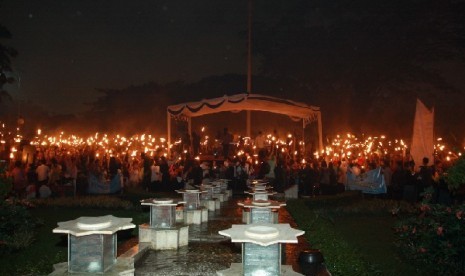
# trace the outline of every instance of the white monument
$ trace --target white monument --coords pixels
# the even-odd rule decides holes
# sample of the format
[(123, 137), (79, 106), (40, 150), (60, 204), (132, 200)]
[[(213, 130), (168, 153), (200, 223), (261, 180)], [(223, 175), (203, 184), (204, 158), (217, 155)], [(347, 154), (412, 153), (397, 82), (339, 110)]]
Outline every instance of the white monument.
[(68, 234), (68, 262), (54, 265), (55, 271), (50, 275), (66, 275), (69, 273), (92, 273), (118, 275), (129, 275), (134, 273), (134, 269), (133, 262), (127, 261), (122, 266), (117, 258), (117, 231), (122, 230), (135, 228), (135, 225), (131, 223), (132, 218), (119, 218), (111, 215), (96, 217), (81, 217), (73, 220), (62, 222), (58, 222), (58, 227), (53, 229), (53, 233), (59, 233)]
[(176, 223), (176, 206), (186, 203), (182, 201), (170, 199), (146, 199), (141, 201), (142, 205), (150, 206), (150, 223), (139, 225), (139, 243), (143, 245), (148, 244), (153, 250), (175, 249), (188, 244), (188, 226), (183, 224)]
[(219, 231), (219, 234), (230, 237), (232, 242), (237, 242), (242, 243), (242, 263), (233, 263), (229, 269), (218, 271), (217, 275), (225, 276), (240, 275), (248, 276), (263, 275), (277, 276), (282, 275), (302, 275), (293, 271), (291, 266), (285, 265), (281, 265), (281, 243), (298, 243), (297, 237), (304, 234), (304, 231), (291, 228), (289, 224), (280, 224), (258, 223), (257, 224), (239, 225), (232, 225), (232, 227), (226, 230)]

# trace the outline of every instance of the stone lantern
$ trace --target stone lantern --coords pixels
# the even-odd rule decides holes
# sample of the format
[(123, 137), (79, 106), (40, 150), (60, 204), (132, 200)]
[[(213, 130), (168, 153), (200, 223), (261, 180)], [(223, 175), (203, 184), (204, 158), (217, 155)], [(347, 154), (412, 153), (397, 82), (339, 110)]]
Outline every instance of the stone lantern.
[(267, 200), (246, 200), (242, 202), (238, 202), (238, 205), (244, 207), (243, 212), (243, 222), (248, 224), (255, 223), (278, 223), (278, 211), (282, 206), (286, 206), (286, 203), (282, 202)]
[(53, 233), (61, 233), (68, 234), (68, 267), (67, 271), (70, 273), (97, 273), (102, 274), (108, 271), (115, 265), (117, 258), (117, 238), (116, 231), (135, 228), (135, 225), (131, 223), (132, 218), (120, 218), (110, 215), (98, 217), (81, 217), (74, 220), (62, 222), (58, 222), (58, 227), (53, 229)]
[(226, 230), (219, 231), (219, 234), (230, 237), (232, 242), (237, 242), (242, 243), (242, 264), (236, 264), (233, 263), (229, 269), (218, 271), (217, 274), (222, 276), (237, 275), (253, 276), (254, 275), (271, 275), (275, 276), (282, 275), (302, 275), (293, 271), (291, 266), (281, 265), (281, 244), (286, 243), (298, 243), (297, 237), (304, 234), (304, 231), (291, 228), (289, 224), (280, 224), (258, 223), (257, 224), (239, 225), (232, 225), (232, 227)]
[(141, 201), (142, 205), (150, 206), (150, 225), (145, 224), (139, 225), (139, 241), (141, 244), (148, 243), (153, 250), (170, 249), (175, 249), (188, 244), (188, 226), (176, 224), (176, 206), (185, 203), (185, 201), (181, 201), (170, 199), (146, 199)]
[(205, 193), (207, 191), (202, 191), (198, 189), (185, 189), (181, 190), (176, 190), (177, 193), (181, 193), (183, 196), (183, 200), (185, 201), (183, 213), (184, 217), (184, 224), (200, 224), (208, 221), (208, 209), (200, 205), (200, 194)]

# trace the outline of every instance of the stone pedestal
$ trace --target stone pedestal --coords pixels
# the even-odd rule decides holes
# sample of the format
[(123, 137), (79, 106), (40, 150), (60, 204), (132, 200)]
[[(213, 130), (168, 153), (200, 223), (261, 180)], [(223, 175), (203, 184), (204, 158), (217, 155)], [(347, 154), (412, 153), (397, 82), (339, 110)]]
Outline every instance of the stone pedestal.
[[(217, 275), (220, 276), (230, 276), (245, 275), (243, 269), (243, 264), (241, 263), (231, 263), (231, 264), (230, 268), (221, 271), (217, 271)], [(282, 265), (281, 268), (280, 274), (277, 275), (288, 276), (302, 276), (303, 274), (298, 273), (294, 271), (293, 272), (292, 266), (288, 265)], [(270, 275), (268, 274), (262, 274), (265, 275)]]
[(247, 225), (234, 225), (230, 228), (219, 232), (219, 234), (230, 237), (232, 242), (238, 242), (242, 243), (242, 264), (233, 266), (229, 269), (216, 272), (219, 275), (242, 275), (246, 276), (263, 275), (299, 275), (292, 271), (287, 272), (286, 267), (281, 265), (281, 244), (286, 243), (297, 243), (297, 236), (303, 235), (304, 231), (291, 228), (289, 224), (254, 223)]
[(222, 193), (215, 193), (217, 194), (213, 194), (213, 198), (215, 198), (219, 200), (221, 202), (227, 201), (226, 200), (226, 195)]
[(246, 224), (249, 224), (250, 222), (250, 209), (243, 208), (242, 211), (242, 222)]
[(246, 194), (249, 194), (253, 196), (253, 200), (265, 200), (265, 201), (269, 200), (269, 197), (275, 195), (276, 193), (276, 192), (269, 190), (253, 190), (249, 191), (245, 191)]
[(216, 210), (216, 206), (215, 201), (214, 199), (210, 199), (208, 200), (201, 200), (201, 205), (206, 208), (209, 210), (207, 211), (214, 211)]
[(176, 210), (176, 223), (180, 223), (184, 222), (184, 210), (181, 208), (177, 209)]
[(267, 222), (275, 224), (279, 222), (279, 216), (278, 212), (274, 211), (270, 211), (268, 215), (269, 216), (268, 219), (261, 220), (256, 218), (260, 215), (256, 214), (254, 215), (257, 215), (253, 219), (257, 221), (253, 221), (251, 213), (251, 209), (243, 209), (242, 216), (242, 222), (246, 224), (251, 224), (255, 222)]
[(159, 228), (165, 228), (169, 229), (174, 227), (176, 223), (183, 221), (182, 212), (183, 208), (179, 205), (186, 203), (184, 201), (169, 199), (153, 199), (151, 198), (149, 199), (140, 200), (142, 205), (146, 205), (150, 207), (150, 227), (158, 229)]
[[(190, 210), (188, 209), (184, 210), (183, 214), (184, 216), (184, 224), (188, 225), (190, 224), (194, 224), (198, 225), (202, 223), (202, 213), (203, 209), (198, 208), (200, 209)], [(207, 218), (208, 216), (208, 211), (207, 213)]]
[(173, 228), (160, 229), (152, 228), (147, 224), (139, 225), (139, 244), (148, 244), (151, 248), (155, 250), (176, 249), (182, 246), (188, 245), (188, 226), (178, 225)]
[(205, 190), (191, 189), (186, 189), (184, 190), (176, 190), (176, 192), (182, 194), (183, 198), (184, 202), (185, 201), (184, 205), (185, 209), (187, 209), (194, 210), (200, 206), (200, 194), (206, 194), (209, 192)]
[(208, 208), (206, 208), (202, 206), (203, 207), (198, 208), (201, 210), (201, 222), (208, 222), (208, 210), (209, 212)]
[(242, 202), (238, 202), (238, 206), (244, 206), (242, 218), (243, 223), (249, 224), (256, 223), (270, 223), (275, 224), (279, 222), (278, 218), (278, 214), (277, 210), (281, 207), (287, 205), (283, 202), (258, 200), (246, 200)]
[(201, 196), (200, 200), (210, 200), (212, 199), (213, 191), (214, 189), (212, 185), (204, 184), (203, 183), (200, 187), (201, 192), (202, 191), (205, 191), (205, 193), (202, 193)]
[[(63, 222), (59, 222), (57, 228), (53, 229), (53, 233), (63, 233), (68, 234), (68, 260), (66, 273), (82, 273), (103, 274), (112, 269), (117, 262), (116, 253), (117, 255), (117, 238), (116, 231), (135, 228), (135, 225), (131, 223), (132, 218), (119, 218), (109, 215), (98, 217), (81, 217), (75, 220)], [(128, 271), (132, 268), (128, 267)]]
[(176, 224), (180, 216), (183, 221), (182, 215), (183, 213), (181, 208), (176, 208), (180, 204), (184, 204), (186, 201), (182, 201), (170, 199), (146, 199), (141, 201), (142, 205), (146, 205), (150, 206), (150, 224), (143, 224), (139, 226), (139, 244), (146, 245), (155, 250), (175, 249), (188, 244), (188, 226), (180, 224)]

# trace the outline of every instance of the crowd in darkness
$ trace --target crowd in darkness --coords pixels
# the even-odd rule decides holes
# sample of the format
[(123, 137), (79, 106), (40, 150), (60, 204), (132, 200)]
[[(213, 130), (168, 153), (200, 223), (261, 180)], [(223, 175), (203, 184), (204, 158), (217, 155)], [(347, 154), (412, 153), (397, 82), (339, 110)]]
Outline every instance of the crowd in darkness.
[(426, 188), (433, 187), (436, 191), (436, 200), (447, 203), (450, 199), (448, 195), (447, 186), (440, 178), (444, 170), (441, 162), (437, 160), (430, 166), (427, 157), (419, 167), (404, 158), (381, 156), (374, 154), (351, 160), (331, 160), (324, 156), (317, 158), (306, 157), (293, 154), (288, 149), (284, 150), (273, 144), (266, 144), (263, 134), (259, 132), (253, 142), (253, 148), (233, 142), (233, 138), (226, 127), (221, 138), (221, 154), (215, 158), (207, 159), (195, 158), (201, 150), (201, 146), (190, 143), (173, 152), (169, 159), (160, 151), (150, 156), (143, 152), (135, 156), (115, 153), (111, 156), (99, 156), (91, 145), (78, 148), (48, 147), (37, 146), (32, 158), (25, 164), (20, 161), (11, 162), (8, 170), (14, 181), (12, 192), (18, 197), (27, 198), (58, 196), (64, 195), (67, 188), (72, 187), (73, 193), (79, 195), (86, 194), (89, 176), (93, 176), (103, 183), (107, 183), (116, 178), (121, 179), (122, 191), (133, 188), (153, 192), (168, 192), (182, 188), (187, 184), (195, 187), (210, 179), (219, 178), (230, 179), (232, 187), (237, 191), (245, 191), (247, 179), (267, 179), (278, 193), (282, 193), (291, 185), (298, 185), (299, 195), (303, 197), (341, 193), (346, 190), (347, 173), (361, 173), (372, 169), (381, 168), (388, 191), (385, 197), (417, 201)]

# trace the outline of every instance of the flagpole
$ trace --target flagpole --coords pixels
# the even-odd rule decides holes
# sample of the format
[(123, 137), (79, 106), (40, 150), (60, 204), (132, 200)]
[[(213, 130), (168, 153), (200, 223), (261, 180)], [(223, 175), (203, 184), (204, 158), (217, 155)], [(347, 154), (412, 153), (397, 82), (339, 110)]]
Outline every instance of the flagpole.
[[(248, 47), (247, 68), (247, 94), (251, 94), (252, 90), (252, 10), (253, 6), (252, 4), (252, 0), (248, 0)], [(248, 110), (246, 112), (247, 116), (246, 123), (246, 134), (250, 139), (251, 137), (251, 112), (252, 111)]]

